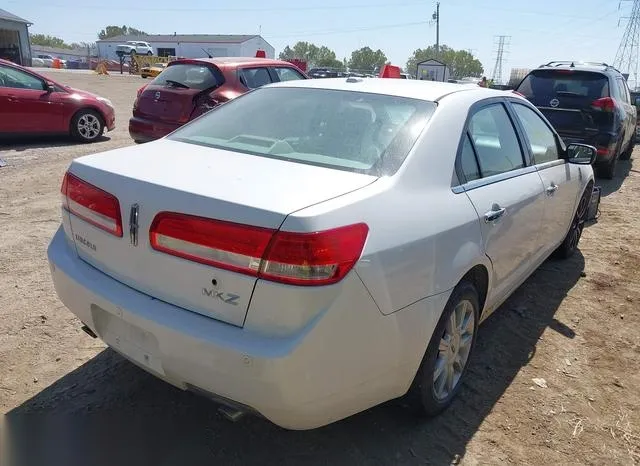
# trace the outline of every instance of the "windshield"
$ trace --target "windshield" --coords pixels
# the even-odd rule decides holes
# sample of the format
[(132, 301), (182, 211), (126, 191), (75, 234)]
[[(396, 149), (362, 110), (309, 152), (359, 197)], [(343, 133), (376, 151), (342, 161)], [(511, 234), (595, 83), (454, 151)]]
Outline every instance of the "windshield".
[(201, 64), (184, 63), (167, 66), (164, 71), (155, 78), (150, 84), (162, 86), (174, 86), (202, 90), (213, 88), (221, 84), (215, 75), (211, 67)]
[(561, 102), (571, 99), (577, 102), (585, 102), (589, 103), (600, 98), (609, 96), (608, 76), (596, 72), (563, 70), (538, 70), (529, 74), (519, 86), (517, 90), (536, 105), (548, 105), (553, 98), (560, 98)]
[(306, 88), (267, 87), (255, 90), (224, 105), (174, 132), (169, 138), (176, 140), (255, 155), (382, 176), (394, 173), (405, 159), (436, 106), (431, 102), (385, 95), (346, 91)]

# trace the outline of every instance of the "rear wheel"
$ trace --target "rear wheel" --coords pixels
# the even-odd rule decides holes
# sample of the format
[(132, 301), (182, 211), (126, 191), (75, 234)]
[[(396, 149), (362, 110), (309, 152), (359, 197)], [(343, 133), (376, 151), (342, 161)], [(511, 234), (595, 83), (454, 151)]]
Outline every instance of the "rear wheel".
[(131, 50), (130, 53), (131, 57), (132, 56), (137, 54), (136, 50)]
[(608, 179), (610, 180), (614, 178), (618, 159), (621, 158), (621, 153), (620, 155), (622, 141), (620, 142), (617, 147), (615, 152), (612, 158), (606, 165), (602, 165), (597, 168), (597, 175), (601, 178)]
[(460, 388), (475, 343), (479, 317), (479, 301), (477, 289), (471, 283), (464, 281), (456, 286), (445, 308), (432, 336), (421, 364), (408, 394), (407, 399), (413, 409), (421, 415), (434, 416), (448, 407)]
[(574, 254), (576, 250), (583, 231), (587, 216), (589, 203), (592, 195), (593, 185), (589, 184), (585, 190), (580, 200), (575, 214), (568, 232), (563, 242), (558, 248), (555, 253), (556, 256), (561, 259), (568, 259)]
[(72, 136), (77, 140), (81, 142), (92, 142), (99, 138), (102, 134), (104, 129), (104, 123), (100, 114), (91, 109), (84, 109), (77, 112), (72, 119), (70, 131)]
[(631, 138), (631, 139), (627, 148), (620, 156), (620, 160), (628, 160), (631, 158), (635, 145), (636, 142), (635, 137)]
[(153, 54), (153, 52), (152, 51), (148, 51), (147, 54), (148, 56), (152, 56)]

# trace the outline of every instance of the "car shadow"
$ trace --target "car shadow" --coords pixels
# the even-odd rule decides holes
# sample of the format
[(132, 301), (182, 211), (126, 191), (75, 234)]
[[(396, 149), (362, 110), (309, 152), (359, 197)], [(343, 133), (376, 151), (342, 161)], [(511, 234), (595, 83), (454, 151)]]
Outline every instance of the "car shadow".
[(64, 147), (104, 142), (108, 141), (112, 138), (102, 135), (92, 143), (86, 143), (77, 141), (69, 136), (34, 136), (18, 138), (6, 138), (0, 139), (0, 153), (7, 151), (13, 151), (20, 152), (31, 149), (58, 147)]
[(223, 419), (214, 403), (199, 396), (176, 389), (139, 369), (108, 349), (8, 413), (5, 423), (9, 449), (16, 465), (45, 464), (50, 466), (97, 465), (197, 465), (201, 464), (238, 465), (277, 465), (300, 464), (317, 465), (400, 464), (452, 464), (465, 455), (467, 445), (523, 366), (527, 365), (535, 353), (538, 340), (548, 327), (569, 338), (576, 337), (572, 329), (555, 319), (556, 311), (569, 291), (579, 280), (584, 267), (584, 256), (579, 252), (567, 261), (547, 260), (482, 327), (466, 380), (453, 404), (438, 417), (428, 420), (417, 419), (404, 405), (402, 399), (392, 401), (328, 426), (310, 431), (285, 431), (260, 418), (247, 416), (234, 423)]
[[(617, 164), (615, 177), (611, 180), (596, 177), (595, 184), (601, 187), (601, 196), (605, 197), (613, 193), (618, 191), (631, 171), (633, 170), (634, 161), (632, 156), (632, 160), (619, 160)], [(635, 155), (639, 159), (640, 161), (640, 155)], [(635, 165), (639, 165), (640, 163), (636, 162)]]

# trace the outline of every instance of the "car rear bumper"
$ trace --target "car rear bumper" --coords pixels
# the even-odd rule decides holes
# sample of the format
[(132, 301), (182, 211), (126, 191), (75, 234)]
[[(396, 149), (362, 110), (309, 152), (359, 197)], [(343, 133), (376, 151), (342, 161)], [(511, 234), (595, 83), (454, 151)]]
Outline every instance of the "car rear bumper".
[(132, 138), (133, 139), (138, 142), (146, 142), (161, 138), (179, 128), (182, 125), (144, 119), (139, 117), (132, 117), (129, 121), (129, 133)]
[(65, 306), (107, 344), (142, 368), (179, 388), (196, 390), (256, 411), (277, 425), (291, 429), (311, 429), (336, 421), (406, 393), (416, 372), (427, 344), (450, 292), (424, 299), (392, 315), (383, 317), (355, 272), (344, 279), (344, 287), (356, 287), (346, 294), (352, 299), (354, 293), (361, 293), (358, 302), (332, 304), (302, 329), (286, 336), (264, 335), (215, 320), (160, 301), (124, 285), (82, 261), (60, 227), (47, 250), (55, 290)]

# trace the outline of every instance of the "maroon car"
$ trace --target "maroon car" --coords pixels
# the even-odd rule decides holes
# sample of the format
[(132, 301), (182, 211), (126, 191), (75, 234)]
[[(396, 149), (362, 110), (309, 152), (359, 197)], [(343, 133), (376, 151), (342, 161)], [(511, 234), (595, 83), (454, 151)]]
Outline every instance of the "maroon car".
[(129, 123), (129, 133), (136, 142), (145, 142), (163, 137), (184, 124), (217, 106), (250, 90), (273, 82), (302, 79), (309, 79), (302, 71), (289, 62), (262, 58), (238, 57), (183, 59), (170, 62), (165, 70), (147, 85), (139, 90), (133, 108), (133, 115)]
[(82, 142), (93, 142), (100, 137), (105, 129), (109, 131), (115, 129), (115, 115), (113, 104), (107, 99), (84, 91), (71, 88), (14, 63), (0, 59), (0, 136), (19, 136), (35, 134), (68, 134)]

